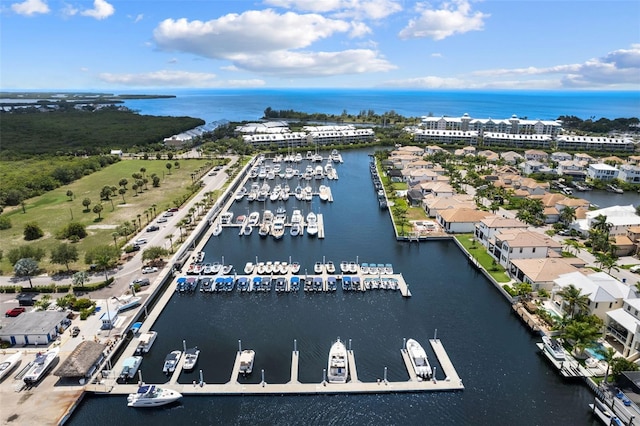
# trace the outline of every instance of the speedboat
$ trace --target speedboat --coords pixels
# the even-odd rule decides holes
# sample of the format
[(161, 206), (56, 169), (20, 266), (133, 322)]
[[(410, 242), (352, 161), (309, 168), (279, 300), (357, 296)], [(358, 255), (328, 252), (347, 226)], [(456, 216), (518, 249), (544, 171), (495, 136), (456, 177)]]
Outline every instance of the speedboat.
[(301, 235), (302, 229), (301, 225), (298, 223), (293, 223), (290, 228), (290, 235), (295, 237)]
[(546, 335), (542, 337), (544, 348), (557, 360), (562, 361), (566, 359), (566, 355), (564, 350), (561, 344), (557, 340)]
[(342, 273), (348, 273), (349, 271), (349, 262), (345, 261), (342, 261), (340, 264), (340, 269)]
[(175, 370), (182, 355), (182, 351), (176, 350), (169, 353), (166, 357), (164, 362), (163, 371), (166, 374), (173, 373)]
[(153, 407), (165, 405), (176, 401), (183, 396), (178, 392), (170, 389), (163, 388), (153, 385), (143, 385), (138, 388), (136, 393), (129, 394), (127, 400), (129, 407)]
[(250, 374), (252, 372), (255, 354), (255, 350), (243, 350), (240, 355), (240, 363), (239, 372), (244, 375)]
[(12, 369), (16, 367), (22, 356), (22, 352), (18, 351), (0, 363), (0, 381), (13, 370)]
[(280, 239), (283, 237), (285, 228), (285, 223), (283, 218), (277, 218), (274, 220), (273, 225), (271, 231), (272, 236), (276, 239)]
[(319, 197), (321, 201), (327, 201), (329, 198), (329, 187), (325, 185), (320, 185), (319, 188)]
[(425, 351), (421, 345), (417, 341), (413, 339), (408, 339), (406, 343), (406, 349), (415, 372), (416, 376), (422, 379), (427, 380), (431, 378), (432, 371)]
[(306, 229), (307, 235), (312, 236), (313, 236), (317, 235), (318, 231), (317, 217), (315, 213), (310, 211), (307, 215), (306, 220), (307, 224)]
[(227, 264), (222, 266), (222, 274), (226, 275), (230, 274), (233, 269), (233, 265), (231, 264)]
[(133, 356), (126, 358), (123, 362), (123, 367), (119, 376), (119, 379), (124, 382), (128, 381), (130, 379), (134, 378), (135, 374), (136, 374), (143, 359), (142, 356)]
[(347, 352), (346, 348), (339, 338), (331, 347), (328, 358), (327, 381), (330, 383), (347, 383), (348, 371)]
[(250, 275), (253, 271), (255, 267), (255, 265), (251, 262), (247, 262), (245, 265), (244, 269), (244, 273), (247, 275)]
[(214, 226), (212, 233), (213, 236), (218, 236), (221, 234), (222, 230), (222, 226), (220, 222), (218, 220)]
[(356, 262), (352, 261), (348, 263), (348, 271), (351, 273), (356, 273), (357, 271), (358, 265)]
[(138, 345), (136, 348), (135, 353), (137, 355), (141, 355), (147, 353), (151, 348), (157, 336), (157, 331), (150, 331), (141, 335), (140, 334)]
[(334, 263), (331, 261), (327, 261), (325, 265), (325, 266), (327, 273), (332, 274), (334, 274), (336, 270)]
[(23, 377), (23, 381), (28, 385), (34, 384), (44, 377), (49, 370), (53, 365), (54, 361), (58, 358), (59, 351), (59, 347), (55, 347), (43, 353), (42, 352), (38, 352), (35, 359)]
[(292, 274), (297, 274), (300, 270), (300, 266), (299, 262), (295, 261), (293, 262), (292, 262), (290, 266), (290, 270)]
[(324, 268), (323, 269), (323, 264), (320, 262), (315, 262), (314, 267), (314, 273), (319, 274), (321, 274), (322, 273)]
[(116, 309), (118, 313), (125, 311), (134, 307), (140, 304), (141, 297), (129, 295), (130, 296), (126, 296), (118, 298), (114, 297), (118, 302), (118, 305)]
[(259, 212), (255, 211), (253, 213), (252, 211), (248, 217), (248, 224), (252, 226), (254, 226), (258, 224), (260, 216)]
[(192, 370), (197, 362), (200, 352), (200, 351), (197, 346), (193, 348), (187, 349), (185, 352), (185, 360), (183, 368), (186, 371)]
[(393, 273), (393, 267), (391, 263), (386, 263), (384, 269), (384, 273), (390, 275), (394, 274)]

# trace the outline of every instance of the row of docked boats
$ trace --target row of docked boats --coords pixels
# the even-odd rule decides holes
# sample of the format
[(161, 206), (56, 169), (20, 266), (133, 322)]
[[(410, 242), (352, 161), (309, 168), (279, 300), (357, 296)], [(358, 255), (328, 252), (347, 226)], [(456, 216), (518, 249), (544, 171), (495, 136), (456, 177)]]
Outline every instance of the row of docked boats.
[(233, 269), (233, 265), (229, 264), (225, 264), (217, 262), (207, 263), (197, 263), (195, 262), (190, 264), (187, 269), (186, 274), (193, 275), (216, 275), (220, 273), (225, 275), (231, 273)]
[(372, 179), (373, 185), (377, 195), (378, 202), (381, 209), (387, 208), (388, 206), (383, 184), (378, 173), (374, 157), (373, 156), (369, 166), (370, 168), (370, 172)]
[(255, 263), (251, 262), (245, 263), (244, 272), (247, 276), (253, 274), (254, 272), (260, 275), (269, 274), (280, 274), (285, 275), (289, 273), (296, 274), (300, 271), (300, 265), (298, 262), (294, 261), (290, 263), (286, 261), (266, 261), (260, 262), (256, 261)]
[(257, 165), (250, 169), (248, 177), (253, 180), (261, 180), (264, 182), (278, 178), (285, 180), (298, 179), (310, 180), (315, 179), (320, 180), (326, 178), (330, 180), (338, 180), (338, 174), (331, 161), (327, 161), (324, 166), (320, 164), (316, 165), (308, 164), (304, 170), (290, 166), (282, 167), (278, 164), (263, 164)]

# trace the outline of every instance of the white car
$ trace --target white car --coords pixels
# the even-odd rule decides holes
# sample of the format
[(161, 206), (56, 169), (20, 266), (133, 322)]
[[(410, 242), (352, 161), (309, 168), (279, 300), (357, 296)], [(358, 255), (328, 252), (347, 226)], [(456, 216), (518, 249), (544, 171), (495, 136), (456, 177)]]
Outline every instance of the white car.
[(167, 218), (163, 217), (159, 217), (161, 218), (158, 218), (156, 222), (159, 223), (163, 223), (167, 222)]
[(634, 265), (636, 266), (632, 266), (629, 270), (630, 272), (635, 273), (640, 273), (640, 265)]
[(158, 268), (156, 267), (145, 267), (143, 268), (142, 269), (142, 273), (145, 274), (158, 272)]
[(135, 239), (134, 245), (139, 245), (137, 246), (143, 245), (147, 243), (147, 239), (143, 238), (141, 238), (136, 240)]

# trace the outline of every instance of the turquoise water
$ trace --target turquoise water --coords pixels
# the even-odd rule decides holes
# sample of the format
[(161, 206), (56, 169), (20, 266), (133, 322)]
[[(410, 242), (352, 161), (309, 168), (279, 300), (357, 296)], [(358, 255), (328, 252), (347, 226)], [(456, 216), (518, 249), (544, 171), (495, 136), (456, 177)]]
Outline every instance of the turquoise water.
[(602, 344), (598, 343), (598, 344), (591, 348), (588, 348), (585, 350), (590, 356), (599, 360), (604, 360), (604, 356), (598, 352), (601, 350), (605, 348)]

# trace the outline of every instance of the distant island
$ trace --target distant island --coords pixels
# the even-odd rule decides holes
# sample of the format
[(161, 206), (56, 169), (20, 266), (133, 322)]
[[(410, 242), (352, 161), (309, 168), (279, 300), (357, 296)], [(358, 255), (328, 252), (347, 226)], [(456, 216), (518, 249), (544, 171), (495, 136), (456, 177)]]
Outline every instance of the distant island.
[(148, 99), (156, 99), (175, 98), (176, 95), (136, 94), (89, 93), (85, 92), (80, 93), (72, 92), (6, 92), (0, 92), (0, 108), (13, 107), (23, 107), (28, 105), (49, 106), (56, 105), (60, 103), (81, 104), (110, 104), (123, 103), (127, 100)]

